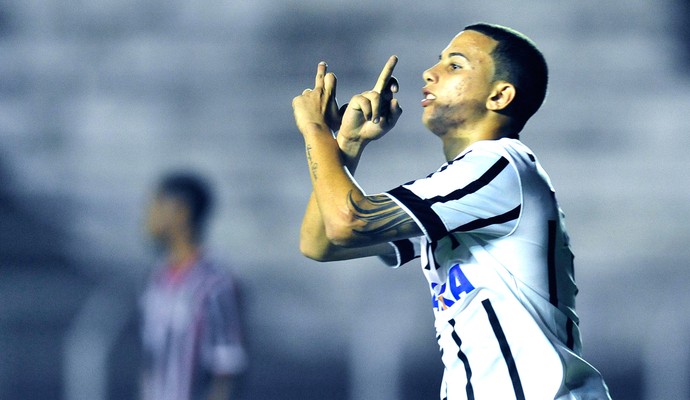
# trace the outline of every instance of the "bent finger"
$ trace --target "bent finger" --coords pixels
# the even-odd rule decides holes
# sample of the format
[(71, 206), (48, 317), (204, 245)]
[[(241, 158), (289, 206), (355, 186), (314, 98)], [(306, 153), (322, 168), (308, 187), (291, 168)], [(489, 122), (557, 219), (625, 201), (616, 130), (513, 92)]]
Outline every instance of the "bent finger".
[(371, 113), (370, 117), (366, 120), (370, 120), (375, 123), (378, 123), (379, 119), (386, 113), (385, 107), (387, 107), (382, 100), (384, 100), (382, 95), (374, 91), (370, 91), (360, 94), (359, 96), (367, 100), (371, 108)]
[(388, 114), (388, 118), (391, 125), (395, 125), (397, 121), (402, 113), (402, 108), (401, 108), (397, 99), (392, 99), (390, 105), (389, 113)]
[(391, 76), (387, 87), (388, 90), (393, 93), (397, 93), (399, 90), (399, 83), (396, 77), (395, 76)]
[(369, 121), (372, 117), (372, 105), (369, 99), (362, 95), (356, 95), (351, 101), (348, 108), (352, 108), (353, 110), (358, 111), (362, 114), (364, 120)]
[(385, 90), (381, 92), (381, 108), (386, 109), (389, 105), (395, 94), (399, 89), (399, 85), (397, 79), (393, 76), (391, 76)]

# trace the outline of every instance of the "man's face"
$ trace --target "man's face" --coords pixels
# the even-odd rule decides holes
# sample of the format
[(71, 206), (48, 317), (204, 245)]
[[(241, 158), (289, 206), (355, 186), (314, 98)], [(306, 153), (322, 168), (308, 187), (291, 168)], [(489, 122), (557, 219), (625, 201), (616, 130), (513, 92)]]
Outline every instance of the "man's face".
[(452, 130), (467, 128), (471, 128), (473, 123), (487, 114), (486, 104), (493, 86), (494, 65), (491, 53), (497, 43), (494, 39), (475, 31), (468, 30), (462, 32), (455, 37), (443, 51), (437, 64), (425, 71), (423, 75), (426, 84), (423, 90), (424, 98), (421, 103), (424, 108), (422, 120), (426, 127), (437, 135), (441, 136)]
[(182, 202), (175, 198), (170, 196), (166, 196), (162, 194), (158, 194), (153, 199), (149, 207), (146, 224), (147, 231), (154, 240), (163, 242), (167, 242), (173, 232), (181, 226), (184, 222), (184, 215), (185, 209)]

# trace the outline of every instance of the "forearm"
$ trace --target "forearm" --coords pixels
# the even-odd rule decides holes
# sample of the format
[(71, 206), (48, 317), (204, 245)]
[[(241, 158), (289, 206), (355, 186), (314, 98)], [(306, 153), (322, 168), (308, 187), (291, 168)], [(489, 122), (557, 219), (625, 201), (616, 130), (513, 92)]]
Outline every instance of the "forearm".
[[(335, 261), (374, 256), (389, 256), (395, 258), (395, 250), (387, 243), (383, 243), (361, 247), (344, 247), (333, 244), (327, 237), (323, 218), (320, 211), (315, 192), (311, 192), (302, 223), (300, 234), (300, 251), (305, 256), (318, 261)], [(366, 143), (348, 140), (343, 136), (338, 136), (338, 146), (340, 150), (341, 162), (353, 176)]]
[(332, 138), (326, 127), (314, 124), (307, 127), (303, 133), (314, 197), (315, 201), (310, 202), (309, 214), (311, 225), (318, 221), (319, 215), (323, 222), (323, 232), (326, 238), (331, 242), (343, 236), (350, 236), (351, 224), (357, 222), (352, 219), (348, 199), (354, 199), (358, 201), (365, 196), (350, 174), (346, 172), (345, 160), (349, 160), (350, 166), (355, 167), (361, 153), (343, 155), (336, 140)]
[(347, 135), (341, 132), (338, 135), (336, 139), (342, 158), (343, 163), (352, 176), (354, 176), (364, 149), (369, 142), (361, 140), (352, 140), (347, 138)]
[(332, 243), (326, 235), (324, 223), (317, 203), (315, 194), (312, 192), (310, 197), (302, 224), (300, 235), (300, 252), (307, 257), (317, 261), (335, 261), (374, 256), (384, 256), (395, 257), (395, 250), (387, 243), (355, 248), (338, 246)]
[[(338, 246), (333, 245), (327, 237), (324, 222), (316, 199), (316, 195), (313, 190), (309, 198), (303, 219), (300, 232), (300, 250), (303, 255), (318, 261), (329, 261), (341, 259), (346, 257)], [(341, 159), (346, 168), (353, 174), (357, 167), (361, 154), (360, 147), (350, 142), (338, 137), (338, 142), (341, 153)], [(344, 146), (340, 144), (344, 142)]]
[(320, 261), (329, 261), (329, 255), (332, 251), (333, 246), (326, 236), (324, 223), (316, 199), (315, 193), (313, 191), (310, 195), (302, 222), (300, 233), (300, 250), (302, 254), (312, 259)]

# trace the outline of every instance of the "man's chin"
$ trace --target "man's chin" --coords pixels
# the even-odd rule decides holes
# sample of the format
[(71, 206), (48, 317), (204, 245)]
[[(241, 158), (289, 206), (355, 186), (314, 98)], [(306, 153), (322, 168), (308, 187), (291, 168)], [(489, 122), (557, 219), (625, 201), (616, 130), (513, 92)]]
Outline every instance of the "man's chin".
[(422, 121), (425, 127), (435, 135), (441, 138), (447, 130), (447, 126), (437, 119), (429, 118), (425, 115), (422, 117)]

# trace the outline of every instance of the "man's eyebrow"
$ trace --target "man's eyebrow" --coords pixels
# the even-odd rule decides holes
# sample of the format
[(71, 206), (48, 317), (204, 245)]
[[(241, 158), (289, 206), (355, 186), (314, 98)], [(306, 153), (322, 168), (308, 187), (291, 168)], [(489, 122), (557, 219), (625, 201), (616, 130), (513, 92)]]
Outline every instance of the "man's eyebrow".
[(456, 56), (458, 56), (464, 58), (469, 61), (469, 60), (463, 53), (457, 52), (452, 52), (454, 53), (449, 53), (448, 56), (450, 58)]
[[(449, 58), (456, 57), (456, 56), (464, 58), (465, 60), (469, 61), (469, 60), (463, 53), (457, 52), (450, 52), (452, 53), (448, 53), (447, 58)], [(443, 57), (443, 55), (439, 55), (439, 59), (440, 61)]]

